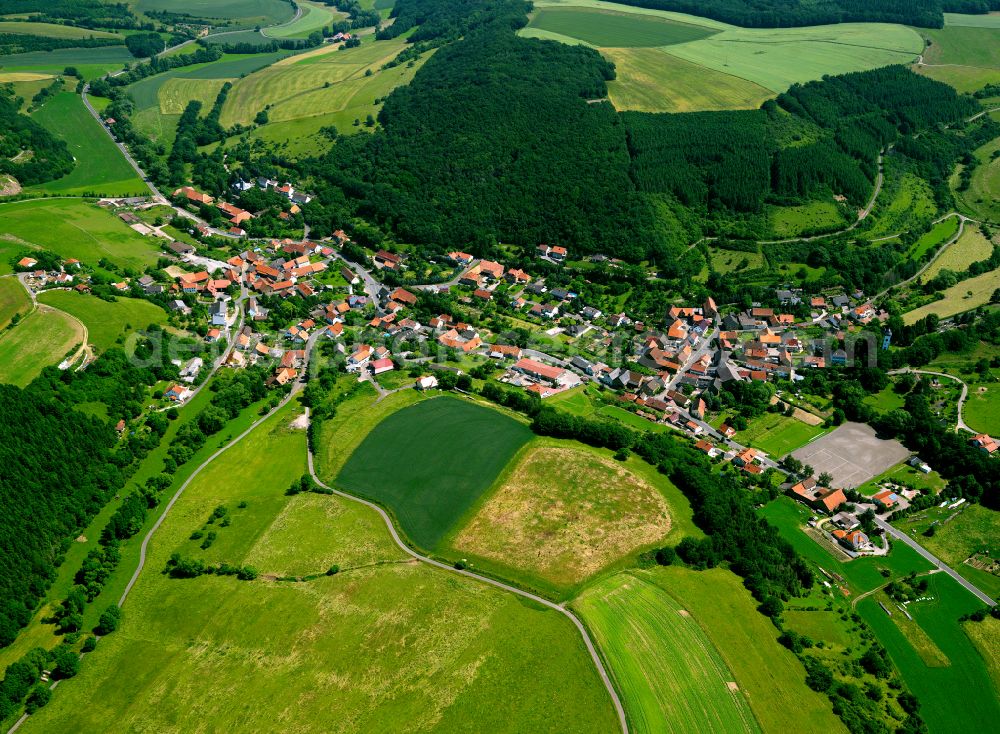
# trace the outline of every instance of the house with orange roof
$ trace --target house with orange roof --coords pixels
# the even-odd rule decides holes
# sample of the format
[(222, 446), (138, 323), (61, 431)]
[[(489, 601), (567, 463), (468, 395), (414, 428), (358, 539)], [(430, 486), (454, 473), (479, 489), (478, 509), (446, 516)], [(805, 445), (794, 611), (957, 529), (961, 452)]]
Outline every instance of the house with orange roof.
[(998, 445), (997, 441), (987, 434), (983, 433), (984, 434), (978, 434), (970, 440), (970, 443), (984, 452), (991, 455), (998, 450)]
[(503, 265), (494, 261), (482, 260), (479, 264), (479, 272), (483, 275), (495, 281), (499, 280), (503, 277), (505, 269)]
[(416, 295), (409, 291), (401, 287), (394, 290), (390, 295), (390, 299), (410, 306), (415, 306), (418, 300)]
[(210, 204), (214, 202), (214, 197), (200, 192), (189, 186), (185, 186), (178, 189), (173, 192), (173, 197), (181, 196), (191, 203), (200, 204)]
[(449, 260), (458, 265), (469, 265), (474, 259), (472, 255), (461, 251), (449, 252), (447, 256)]
[(560, 385), (565, 382), (567, 375), (567, 371), (562, 368), (548, 365), (533, 359), (527, 358), (522, 358), (516, 362), (512, 369), (513, 369), (534, 379), (554, 385)]

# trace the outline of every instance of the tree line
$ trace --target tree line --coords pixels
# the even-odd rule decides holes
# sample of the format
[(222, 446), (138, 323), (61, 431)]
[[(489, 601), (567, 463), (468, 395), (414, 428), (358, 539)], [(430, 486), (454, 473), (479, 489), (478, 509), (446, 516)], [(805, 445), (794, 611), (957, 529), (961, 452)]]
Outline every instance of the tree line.
[(32, 185), (60, 178), (73, 170), (74, 160), (65, 142), (56, 137), (41, 125), (19, 111), (23, 100), (15, 94), (11, 84), (0, 84), (0, 174), (9, 174), (24, 185)]

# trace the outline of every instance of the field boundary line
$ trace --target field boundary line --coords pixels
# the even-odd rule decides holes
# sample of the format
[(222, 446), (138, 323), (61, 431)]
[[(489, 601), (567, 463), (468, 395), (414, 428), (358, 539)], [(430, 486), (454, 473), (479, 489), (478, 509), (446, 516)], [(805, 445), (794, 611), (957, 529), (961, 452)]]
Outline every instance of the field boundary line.
[[(630, 732), (625, 711), (617, 691), (600, 654), (587, 629), (579, 618), (563, 604), (557, 604), (533, 593), (525, 591), (514, 586), (465, 569), (452, 566), (420, 554), (403, 541), (387, 512), (377, 504), (327, 485), (315, 474), (313, 448), (307, 443), (307, 459), (309, 474), (318, 485), (328, 490), (338, 497), (362, 504), (376, 511), (385, 523), (392, 539), (400, 549), (415, 559), (436, 568), (482, 582), (522, 597), (562, 614), (570, 620), (578, 630), (617, 712), (622, 733), (626, 734)], [(310, 416), (310, 409), (306, 407), (307, 423)]]

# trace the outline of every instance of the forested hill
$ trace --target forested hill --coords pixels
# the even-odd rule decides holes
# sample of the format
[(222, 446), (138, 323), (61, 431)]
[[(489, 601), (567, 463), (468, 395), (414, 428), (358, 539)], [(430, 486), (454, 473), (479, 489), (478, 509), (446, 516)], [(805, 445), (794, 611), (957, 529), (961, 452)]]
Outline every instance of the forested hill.
[(21, 626), (27, 622), (38, 600), (45, 592), (55, 573), (55, 569), (70, 540), (123, 484), (122, 473), (112, 460), (116, 436), (110, 427), (71, 408), (10, 385), (0, 385), (0, 493), (0, 618), (0, 647), (9, 644)]
[(706, 17), (740, 26), (768, 28), (819, 25), (847, 22), (888, 22), (932, 28), (943, 28), (943, 12), (982, 13), (1000, 9), (1000, 0), (614, 0), (623, 4), (654, 9), (687, 13)]
[(19, 113), (20, 99), (15, 96), (10, 85), (0, 85), (0, 174), (11, 174), (22, 184), (29, 185), (59, 178), (70, 172), (74, 165), (73, 158), (64, 142), (56, 138), (48, 131), (29, 117)]

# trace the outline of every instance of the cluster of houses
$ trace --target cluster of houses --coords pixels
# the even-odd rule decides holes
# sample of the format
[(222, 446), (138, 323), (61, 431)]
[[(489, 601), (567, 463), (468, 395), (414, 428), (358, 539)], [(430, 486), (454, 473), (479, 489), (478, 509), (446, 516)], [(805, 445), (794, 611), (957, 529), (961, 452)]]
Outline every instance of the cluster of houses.
[[(46, 288), (63, 288), (74, 287), (74, 282), (82, 265), (80, 261), (75, 259), (68, 259), (63, 261), (58, 270), (35, 269), (39, 262), (34, 258), (27, 256), (20, 259), (16, 265), (19, 270), (26, 273), (26, 279), (28, 286), (37, 291)], [(90, 290), (82, 282), (80, 290)]]
[(246, 232), (240, 225), (253, 218), (253, 214), (222, 200), (216, 201), (212, 196), (198, 191), (192, 187), (186, 186), (174, 191), (172, 195), (175, 199), (179, 198), (197, 206), (206, 205), (210, 206), (214, 204), (223, 214), (231, 226), (228, 230), (229, 234), (240, 236), (245, 236)]

